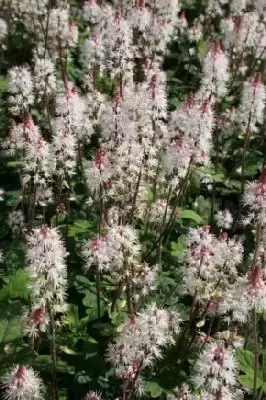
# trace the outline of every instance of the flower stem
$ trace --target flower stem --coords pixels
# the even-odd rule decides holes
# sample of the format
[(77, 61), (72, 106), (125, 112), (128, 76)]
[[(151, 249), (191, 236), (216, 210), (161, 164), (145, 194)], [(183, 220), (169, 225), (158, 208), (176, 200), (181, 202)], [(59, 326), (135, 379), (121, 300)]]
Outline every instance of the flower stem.
[(56, 369), (56, 332), (54, 314), (53, 310), (49, 306), (50, 313), (49, 311), (50, 317), (50, 343), (52, 366), (52, 372), (53, 392), (53, 397), (55, 400), (59, 400), (58, 388), (57, 384)]
[(257, 389), (257, 381), (258, 363), (258, 359), (259, 351), (258, 347), (257, 328), (257, 319), (255, 307), (253, 309), (253, 326), (254, 344), (254, 372), (253, 391), (254, 389), (253, 399), (257, 398), (256, 397)]

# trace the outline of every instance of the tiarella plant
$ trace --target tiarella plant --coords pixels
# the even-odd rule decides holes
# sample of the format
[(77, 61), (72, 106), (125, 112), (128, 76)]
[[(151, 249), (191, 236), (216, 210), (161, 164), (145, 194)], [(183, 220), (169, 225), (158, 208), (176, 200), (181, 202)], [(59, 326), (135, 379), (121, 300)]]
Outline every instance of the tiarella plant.
[(227, 400), (246, 399), (261, 400), (266, 397), (266, 149), (265, 126), (266, 1), (261, 0), (0, 0), (0, 79), (1, 173), (0, 280), (0, 390), (6, 400), (74, 399), (99, 400), (132, 400), (140, 397), (174, 400)]

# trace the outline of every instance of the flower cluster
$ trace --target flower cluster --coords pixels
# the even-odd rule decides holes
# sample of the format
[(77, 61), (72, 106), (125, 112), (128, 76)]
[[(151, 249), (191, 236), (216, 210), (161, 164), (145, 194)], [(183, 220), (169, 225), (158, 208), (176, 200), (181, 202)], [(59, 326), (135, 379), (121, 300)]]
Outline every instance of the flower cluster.
[(155, 360), (162, 357), (162, 349), (171, 343), (172, 335), (179, 331), (180, 318), (176, 313), (157, 308), (155, 305), (151, 305), (137, 315), (132, 314), (129, 319), (122, 327), (118, 342), (109, 346), (108, 353), (108, 360), (116, 367), (116, 371), (119, 377), (125, 382), (129, 390), (132, 386), (136, 390), (141, 390), (141, 379), (140, 374), (146, 367), (150, 367), (154, 364)]
[(28, 265), (27, 269), (30, 279), (30, 287), (33, 305), (32, 309), (27, 317), (27, 332), (32, 336), (36, 336), (39, 331), (44, 331), (48, 323), (47, 313), (65, 312), (66, 308), (66, 297), (67, 279), (66, 258), (67, 254), (62, 241), (56, 229), (43, 226), (44, 227), (35, 229), (27, 236), (27, 259)]
[(44, 398), (44, 387), (42, 381), (33, 369), (24, 365), (17, 365), (3, 378), (4, 396), (5, 400), (16, 400), (23, 399), (28, 400), (32, 399), (41, 400)]

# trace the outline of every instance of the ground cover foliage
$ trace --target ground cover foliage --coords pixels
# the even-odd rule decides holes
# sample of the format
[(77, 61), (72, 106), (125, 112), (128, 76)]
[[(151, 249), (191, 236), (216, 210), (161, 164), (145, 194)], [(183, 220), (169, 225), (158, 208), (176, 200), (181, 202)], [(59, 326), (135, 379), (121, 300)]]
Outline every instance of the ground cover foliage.
[(264, 0), (86, 0), (0, 0), (0, 173), (1, 177), (0, 206), (0, 392), (4, 399), (20, 400), (45, 399), (127, 400), (141, 398), (200, 400), (262, 399), (266, 397), (266, 273), (265, 268), (266, 234), (265, 103), (266, 5)]

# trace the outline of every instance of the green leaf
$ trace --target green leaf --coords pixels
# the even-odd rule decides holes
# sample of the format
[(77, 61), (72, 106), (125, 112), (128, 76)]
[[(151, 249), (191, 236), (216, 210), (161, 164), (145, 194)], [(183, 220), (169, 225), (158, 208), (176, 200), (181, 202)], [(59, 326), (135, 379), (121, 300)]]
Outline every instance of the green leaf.
[(264, 381), (266, 382), (266, 350), (263, 351), (262, 365), (262, 369)]
[(6, 191), (5, 198), (7, 206), (14, 207), (18, 202), (19, 197), (20, 193), (19, 191), (15, 190)]
[(18, 303), (14, 303), (1, 307), (0, 312), (1, 317), (0, 320), (0, 343), (2, 344), (9, 343), (19, 338), (22, 338), (24, 334), (23, 331), (24, 330), (22, 312), (21, 305)]
[(18, 299), (18, 298), (22, 299), (27, 300), (29, 295), (28, 280), (29, 279), (27, 273), (25, 269), (18, 269), (15, 274), (10, 276), (5, 277), (4, 280), (6, 283), (2, 289), (0, 291), (0, 301), (2, 302), (7, 301), (10, 299)]
[[(240, 375), (239, 378), (240, 383), (246, 388), (249, 389), (253, 389), (254, 387), (254, 355), (251, 351), (242, 349), (237, 349), (236, 353), (236, 357), (239, 370), (245, 373), (244, 375)], [(261, 388), (262, 387), (264, 382), (263, 379), (263, 372), (261, 368), (259, 367), (257, 371), (257, 388)]]
[(64, 323), (70, 327), (71, 328), (75, 328), (79, 323), (78, 306), (73, 304), (71, 304), (68, 306), (68, 310), (66, 315), (64, 318)]
[[(36, 357), (37, 358), (33, 361), (33, 365), (35, 368), (45, 372), (50, 371), (51, 374), (52, 372), (52, 363), (51, 356), (49, 355), (40, 355)], [(67, 365), (69, 364), (65, 361), (58, 359), (56, 363), (56, 367), (57, 371), (68, 374), (72, 375), (76, 372), (73, 366)]]
[[(240, 383), (246, 388), (249, 389), (253, 389), (254, 387), (254, 371), (251, 371), (253, 372), (245, 375), (240, 375), (239, 378)], [(256, 384), (257, 388), (261, 388), (264, 384), (262, 373), (262, 371), (259, 371), (257, 375), (257, 380)]]
[(2, 75), (0, 75), (0, 93), (2, 93), (8, 91), (8, 78), (6, 76)]
[(206, 52), (207, 46), (205, 41), (201, 40), (200, 40), (197, 45), (199, 53), (201, 54), (205, 54)]
[(145, 384), (144, 389), (147, 394), (151, 394), (149, 395), (153, 398), (156, 398), (160, 396), (161, 396), (164, 391), (164, 390), (158, 383), (150, 381), (146, 381)]
[(21, 168), (23, 166), (23, 162), (21, 161), (8, 161), (10, 162), (6, 162), (8, 163), (6, 164), (8, 168)]
[(184, 252), (184, 251), (186, 247), (186, 241), (187, 243), (186, 235), (180, 235), (177, 243), (175, 242), (171, 242), (171, 254), (173, 257), (177, 257)]
[(253, 370), (254, 366), (254, 355), (251, 351), (240, 348), (236, 350), (236, 356), (238, 367), (240, 370), (246, 373), (250, 371), (250, 369)]
[(194, 221), (199, 224), (201, 224), (203, 222), (202, 217), (195, 212), (196, 211), (190, 210), (183, 210), (179, 209), (177, 214), (178, 218), (185, 219), (190, 219)]
[(79, 234), (86, 233), (89, 229), (90, 225), (89, 221), (80, 219), (81, 220), (77, 220), (71, 225), (70, 226), (68, 232), (68, 236), (70, 237), (74, 237)]
[(79, 353), (71, 349), (66, 346), (59, 346), (59, 349), (63, 352), (68, 355), (79, 355)]

